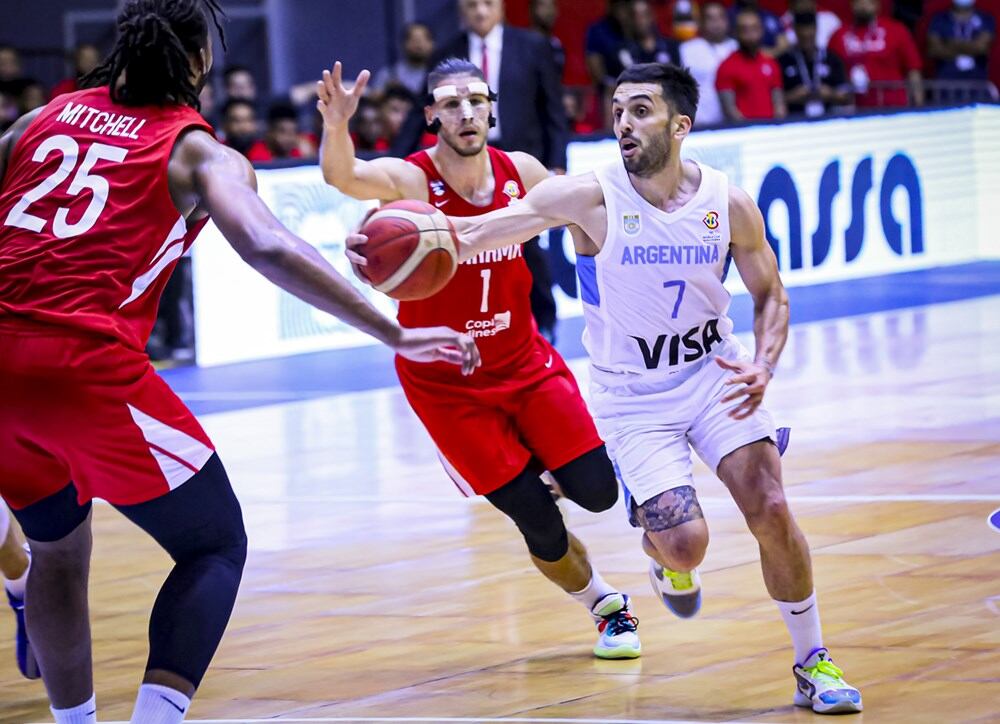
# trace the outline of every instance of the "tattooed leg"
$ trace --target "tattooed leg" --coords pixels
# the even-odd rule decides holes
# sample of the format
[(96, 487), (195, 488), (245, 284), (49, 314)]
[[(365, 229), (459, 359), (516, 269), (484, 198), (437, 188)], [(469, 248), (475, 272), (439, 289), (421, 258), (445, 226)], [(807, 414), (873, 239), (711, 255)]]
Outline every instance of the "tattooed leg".
[(643, 547), (647, 555), (673, 571), (686, 572), (695, 568), (701, 563), (708, 545), (708, 529), (693, 487), (686, 485), (666, 491), (636, 507), (634, 513), (636, 519), (644, 530)]

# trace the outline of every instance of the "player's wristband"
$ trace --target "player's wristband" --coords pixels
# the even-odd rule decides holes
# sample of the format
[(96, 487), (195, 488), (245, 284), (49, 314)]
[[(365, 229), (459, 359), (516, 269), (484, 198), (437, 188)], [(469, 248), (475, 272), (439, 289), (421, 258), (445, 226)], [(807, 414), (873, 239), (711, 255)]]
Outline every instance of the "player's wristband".
[(759, 360), (757, 363), (765, 368), (768, 372), (770, 377), (773, 378), (774, 374), (774, 366), (766, 360)]

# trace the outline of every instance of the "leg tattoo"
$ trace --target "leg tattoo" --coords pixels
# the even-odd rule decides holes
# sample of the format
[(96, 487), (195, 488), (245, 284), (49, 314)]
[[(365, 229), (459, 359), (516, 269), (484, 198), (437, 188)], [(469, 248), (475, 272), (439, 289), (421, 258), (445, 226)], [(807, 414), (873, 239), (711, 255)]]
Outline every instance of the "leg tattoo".
[(682, 486), (664, 492), (647, 501), (635, 509), (636, 518), (643, 529), (653, 532), (668, 530), (687, 522), (704, 518), (703, 514), (693, 486)]

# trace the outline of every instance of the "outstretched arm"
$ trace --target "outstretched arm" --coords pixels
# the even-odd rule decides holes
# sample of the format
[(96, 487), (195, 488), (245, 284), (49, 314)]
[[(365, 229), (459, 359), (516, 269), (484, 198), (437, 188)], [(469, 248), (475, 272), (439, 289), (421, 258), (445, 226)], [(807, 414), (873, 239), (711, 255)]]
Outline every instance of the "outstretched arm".
[(256, 179), (253, 169), (241, 155), (221, 145), (205, 131), (195, 131), (186, 135), (176, 147), (171, 164), (171, 185), (175, 198), (195, 197), (201, 210), (208, 212), (223, 235), (244, 260), (274, 284), (314, 306), (369, 334), (407, 357), (421, 361), (443, 360), (462, 365), (465, 372), (470, 373), (477, 363), (478, 354), (472, 341), (466, 335), (444, 328), (425, 330), (406, 330), (378, 311), (310, 245), (286, 229), (271, 213), (256, 192)]
[(745, 385), (726, 396), (725, 401), (746, 397), (730, 414), (738, 419), (750, 416), (762, 402), (765, 390), (787, 339), (789, 318), (789, 301), (779, 275), (775, 256), (765, 238), (763, 218), (755, 203), (743, 190), (731, 186), (729, 204), (731, 239), (731, 253), (741, 276), (754, 302), (754, 329), (756, 349), (753, 363), (716, 359), (720, 365), (737, 373), (726, 383), (732, 385)]
[(370, 74), (368, 70), (362, 70), (350, 91), (344, 87), (342, 77), (342, 64), (338, 61), (331, 72), (324, 70), (322, 80), (317, 83), (317, 107), (324, 120), (324, 129), (320, 153), (320, 163), (325, 181), (347, 195), (363, 200), (374, 199), (389, 201), (405, 198), (423, 198), (425, 183), (421, 171), (412, 164), (397, 158), (381, 158), (370, 161), (357, 160), (348, 125), (362, 96)]
[(592, 239), (603, 241), (604, 234), (595, 227), (604, 218), (603, 197), (599, 185), (593, 175), (575, 176), (552, 176), (541, 181), (522, 199), (504, 208), (474, 217), (449, 217), (458, 232), (460, 241), (460, 258), (464, 260), (486, 250), (500, 248), (527, 241), (548, 228), (566, 225), (579, 225)]

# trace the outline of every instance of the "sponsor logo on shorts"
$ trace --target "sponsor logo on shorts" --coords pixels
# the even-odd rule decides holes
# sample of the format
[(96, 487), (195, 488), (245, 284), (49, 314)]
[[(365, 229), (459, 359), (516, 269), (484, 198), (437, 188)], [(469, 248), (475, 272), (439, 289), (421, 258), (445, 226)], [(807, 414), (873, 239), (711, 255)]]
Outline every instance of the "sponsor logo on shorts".
[(490, 337), (510, 328), (511, 320), (511, 311), (495, 314), (492, 319), (478, 320), (470, 320), (466, 323), (465, 328), (468, 334), (473, 338)]

